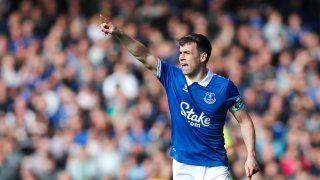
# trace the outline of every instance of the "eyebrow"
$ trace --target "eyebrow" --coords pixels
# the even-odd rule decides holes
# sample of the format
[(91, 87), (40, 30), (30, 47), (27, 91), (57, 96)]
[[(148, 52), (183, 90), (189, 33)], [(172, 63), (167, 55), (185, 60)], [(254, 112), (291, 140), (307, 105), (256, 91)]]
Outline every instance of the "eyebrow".
[(187, 53), (187, 54), (192, 52), (189, 50), (183, 50), (185, 51), (180, 51), (180, 55), (182, 53)]

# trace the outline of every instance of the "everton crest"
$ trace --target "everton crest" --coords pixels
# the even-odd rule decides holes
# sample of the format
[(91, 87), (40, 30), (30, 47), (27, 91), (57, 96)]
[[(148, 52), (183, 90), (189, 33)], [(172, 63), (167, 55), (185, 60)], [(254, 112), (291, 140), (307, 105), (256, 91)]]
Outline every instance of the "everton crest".
[(208, 104), (212, 104), (215, 103), (216, 100), (215, 95), (213, 92), (206, 92), (206, 94), (204, 98), (203, 97), (204, 101)]

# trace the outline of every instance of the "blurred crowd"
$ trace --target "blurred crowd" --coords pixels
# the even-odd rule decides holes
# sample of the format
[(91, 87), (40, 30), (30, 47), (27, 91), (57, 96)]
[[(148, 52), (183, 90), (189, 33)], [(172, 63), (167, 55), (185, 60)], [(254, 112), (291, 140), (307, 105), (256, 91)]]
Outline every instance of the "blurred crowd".
[[(151, 179), (158, 180), (171, 178), (171, 159), (168, 155), (170, 143), (170, 116), (164, 90), (159, 81), (124, 49), (117, 39), (100, 32), (99, 12), (111, 19), (115, 25), (143, 43), (156, 55), (163, 60), (178, 65), (179, 48), (176, 39), (189, 33), (201, 33), (210, 38), (213, 46), (213, 54), (207, 67), (216, 73), (229, 78), (238, 86), (240, 92), (253, 119), (256, 130), (256, 142), (257, 156), (261, 172), (253, 179), (294, 180), (319, 179), (320, 173), (320, 1), (314, 0), (165, 0), (0, 0), (0, 180), (11, 180), (19, 179), (28, 180), (68, 180)], [(244, 163), (246, 159), (246, 153), (239, 126), (232, 116), (228, 115), (225, 138), (229, 156), (232, 179), (245, 179)]]

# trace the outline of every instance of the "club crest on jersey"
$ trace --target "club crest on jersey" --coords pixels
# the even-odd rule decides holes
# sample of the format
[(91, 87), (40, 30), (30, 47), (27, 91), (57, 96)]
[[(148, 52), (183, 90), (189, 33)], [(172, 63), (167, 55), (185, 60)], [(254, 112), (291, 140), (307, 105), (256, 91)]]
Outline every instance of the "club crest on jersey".
[(206, 94), (204, 98), (203, 98), (206, 103), (208, 104), (212, 104), (216, 102), (215, 94), (212, 92), (206, 92)]

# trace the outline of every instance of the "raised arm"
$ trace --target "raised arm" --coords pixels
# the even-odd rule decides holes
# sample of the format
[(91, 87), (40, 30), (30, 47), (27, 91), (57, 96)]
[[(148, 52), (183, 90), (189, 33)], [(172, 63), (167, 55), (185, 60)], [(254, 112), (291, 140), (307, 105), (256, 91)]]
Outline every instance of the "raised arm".
[(230, 110), (230, 111), (239, 123), (240, 125), (242, 135), (246, 146), (247, 152), (247, 159), (245, 164), (245, 168), (246, 174), (249, 179), (251, 179), (252, 175), (259, 171), (259, 169), (256, 161), (255, 142), (255, 132), (253, 123), (251, 118), (248, 113), (245, 109), (242, 109), (238, 111), (234, 111)]
[(150, 52), (143, 44), (136, 40), (131, 37), (124, 32), (113, 25), (113, 23), (106, 18), (100, 14), (100, 16), (103, 20), (104, 21), (101, 25), (101, 31), (106, 34), (110, 34), (118, 38), (123, 45), (124, 45), (133, 56), (141, 62), (150, 70), (155, 74), (157, 73), (158, 58), (151, 54)]

